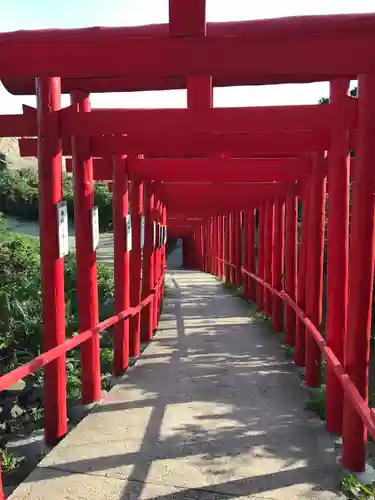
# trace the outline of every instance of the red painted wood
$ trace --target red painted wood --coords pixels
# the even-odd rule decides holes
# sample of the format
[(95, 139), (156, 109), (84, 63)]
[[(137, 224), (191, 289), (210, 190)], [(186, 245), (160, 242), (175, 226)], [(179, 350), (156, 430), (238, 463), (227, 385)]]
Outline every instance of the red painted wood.
[[(256, 269), (255, 237), (256, 221), (256, 213), (254, 208), (250, 210), (245, 212), (244, 215), (244, 234), (245, 238), (244, 251), (244, 265), (249, 272), (255, 273)], [(256, 297), (255, 282), (251, 279), (244, 277), (244, 281), (246, 285), (246, 298), (251, 301), (255, 303)]]
[[(302, 198), (302, 216), (298, 268), (297, 297), (297, 303), (300, 309), (304, 311), (306, 310), (306, 279), (307, 257), (307, 251), (309, 234), (308, 229), (309, 225), (310, 209), (309, 202), (311, 177), (305, 181)], [(294, 361), (297, 366), (304, 367), (305, 365), (305, 326), (301, 319), (297, 317), (296, 329), (295, 348)]]
[[(341, 112), (349, 87), (349, 81), (345, 80), (331, 82), (330, 89), (331, 104), (335, 110), (335, 119), (331, 131), (331, 144), (328, 154), (328, 181), (329, 187), (327, 264), (328, 262), (326, 342), (343, 365), (344, 359), (344, 351), (347, 314), (348, 288), (348, 243), (349, 221), (349, 168), (350, 162), (347, 137), (347, 131), (341, 120)], [(343, 391), (341, 385), (332, 368), (327, 366), (326, 373), (326, 423), (328, 431), (342, 434)]]
[[(224, 154), (237, 158), (244, 158), (254, 156), (289, 156), (294, 157), (309, 151), (326, 151), (329, 147), (329, 132), (303, 131), (282, 131), (278, 133), (268, 132), (253, 134), (240, 133), (224, 134), (167, 135), (156, 134), (133, 136), (92, 137), (91, 142), (91, 153), (93, 157), (101, 157), (113, 154), (137, 154), (142, 153), (146, 156), (167, 158), (184, 157), (204, 157)], [(32, 139), (21, 139), (20, 146), (23, 156), (36, 156), (36, 145), (31, 146)], [(70, 141), (63, 138), (63, 154), (67, 156), (71, 155), (71, 148)]]
[[(267, 201), (266, 204), (265, 225), (264, 242), (264, 278), (267, 283), (272, 284), (272, 246), (274, 226), (274, 203), (271, 201)], [(272, 311), (272, 298), (271, 294), (268, 289), (265, 290), (264, 305), (265, 313), (271, 317)]]
[[(265, 202), (263, 201), (260, 205), (258, 211), (258, 224), (257, 241), (258, 245), (257, 266), (257, 274), (262, 280), (265, 276), (264, 272), (265, 266), (264, 256), (265, 242), (265, 217), (266, 211)], [(256, 301), (257, 311), (260, 312), (264, 310), (264, 299), (265, 295), (263, 286), (259, 283), (257, 285), (257, 294)]]
[[(161, 202), (155, 193), (155, 201), (154, 220), (156, 224), (156, 245), (154, 253), (154, 282), (158, 282), (161, 276), (160, 269), (160, 260), (161, 258), (159, 244), (159, 235), (158, 228), (161, 223), (161, 218), (160, 214), (161, 206)], [(158, 324), (159, 312), (158, 308), (159, 302), (159, 294), (156, 294), (154, 301), (154, 332), (157, 328)]]
[[(266, 40), (288, 39), (294, 51), (288, 48), (292, 61), (293, 53), (305, 54), (303, 43), (320, 44), (321, 40), (315, 40), (313, 36), (317, 32), (334, 36), (338, 34), (345, 39), (350, 39), (360, 34), (364, 37), (369, 32), (373, 34), (374, 15), (361, 15), (297, 17), (267, 20), (245, 21), (207, 24), (207, 32), (208, 36), (239, 35), (252, 35), (252, 45), (258, 45)], [(107, 92), (141, 90), (155, 90), (173, 88), (186, 88), (185, 74), (193, 74), (189, 71), (161, 77), (148, 75), (147, 79), (138, 73), (130, 72), (126, 77), (113, 77), (113, 74), (122, 74), (122, 66), (120, 72), (113, 73), (107, 78), (92, 78), (93, 74), (97, 75), (97, 70), (89, 75), (91, 78), (78, 78), (79, 71), (71, 78), (63, 80), (63, 91), (69, 93), (74, 90), (79, 89), (89, 92)], [(165, 38), (169, 31), (169, 25), (157, 25), (115, 28), (102, 28), (98, 30), (51, 30), (37, 33), (44, 48), (49, 47), (51, 40), (57, 42), (56, 38), (71, 36), (80, 44), (86, 39), (91, 39), (96, 46), (91, 51), (86, 61), (96, 62), (95, 66), (100, 62), (91, 56), (96, 53), (97, 45), (107, 55), (103, 42), (105, 38), (116, 40), (116, 36), (122, 39), (126, 37), (156, 37)], [(255, 67), (250, 79), (244, 72), (214, 75), (213, 86), (284, 83), (293, 78), (294, 82), (331, 80), (334, 73), (334, 66), (325, 66), (323, 74), (317, 75), (309, 71), (303, 72), (301, 66), (296, 65), (296, 69), (292, 75), (274, 74), (270, 71), (258, 75)], [(35, 93), (35, 87), (33, 78), (4, 78), (4, 83), (9, 91), (22, 95)], [(3, 41), (26, 38), (25, 45), (36, 38), (31, 35), (18, 32), (2, 38)], [(255, 56), (266, 59), (264, 52), (259, 51)], [(337, 48), (343, 60), (345, 52)], [(331, 76), (327, 75), (327, 70), (330, 67), (332, 72)], [(310, 59), (315, 61), (317, 50)], [(338, 64), (336, 53), (334, 53), (335, 64)], [(355, 70), (350, 77), (357, 78)], [(361, 53), (361, 57), (365, 58), (366, 52)], [(114, 52), (120, 50), (116, 44)], [(275, 58), (280, 55), (276, 51)], [(282, 50), (281, 45), (278, 50)]]
[[(351, 224), (349, 270), (349, 292), (348, 319), (345, 346), (345, 367), (348, 374), (366, 403), (368, 405), (368, 376), (370, 341), (370, 328), (371, 324), (375, 245), (374, 240), (374, 202), (373, 187), (375, 179), (373, 165), (374, 150), (373, 139), (375, 132), (375, 79), (373, 75), (359, 76), (359, 122), (357, 155), (358, 163), (353, 174), (351, 216)], [(343, 429), (343, 449), (342, 462), (344, 467), (354, 471), (364, 471), (365, 462), (367, 435), (366, 428), (354, 407), (345, 395), (344, 406)], [(366, 245), (363, 239), (366, 234)]]
[(230, 214), (226, 213), (225, 218), (225, 251), (224, 258), (226, 262), (225, 265), (225, 280), (228, 284), (231, 280), (231, 267), (227, 264), (231, 262), (231, 237), (232, 233), (231, 224), (231, 218)]
[[(284, 262), (284, 232), (285, 210), (285, 203), (277, 198), (274, 205), (274, 224), (272, 248), (272, 286), (277, 290), (281, 291), (283, 286)], [(274, 331), (281, 332), (283, 328), (282, 302), (279, 296), (272, 294), (272, 327)]]
[[(324, 252), (325, 205), (326, 203), (326, 178), (321, 175), (320, 163), (325, 160), (319, 155), (315, 155), (311, 185), (310, 191), (308, 227), (308, 236), (306, 276), (306, 315), (316, 327), (319, 331), (321, 327), (322, 317), (323, 268)], [(318, 345), (311, 335), (306, 335), (306, 342), (305, 365), (306, 365), (305, 382), (308, 387), (318, 387), (321, 383), (321, 353)]]
[[(153, 235), (154, 200), (155, 196), (149, 183), (145, 184), (145, 235), (142, 265), (142, 299), (148, 296), (151, 292), (154, 286), (154, 258)], [(141, 340), (144, 342), (151, 340), (153, 335), (153, 313), (154, 301), (151, 301), (148, 307), (143, 310), (141, 316)]]
[[(286, 293), (290, 296), (292, 300), (296, 301), (297, 283), (297, 270), (298, 250), (297, 233), (298, 197), (291, 196), (286, 199), (286, 242), (285, 263), (286, 267), (285, 278), (285, 287)], [(296, 322), (296, 318), (295, 311), (288, 305), (285, 306), (285, 322), (286, 344), (293, 347), (295, 346)]]
[[(86, 115), (77, 114), (70, 108), (65, 108), (61, 113), (61, 125), (62, 135), (68, 136), (79, 133), (88, 136), (119, 134), (142, 135), (157, 133), (163, 135), (174, 134), (181, 129), (187, 135), (202, 134), (218, 134), (249, 133), (253, 134), (282, 132), (286, 129), (291, 132), (305, 130), (316, 132), (324, 131), (328, 132), (332, 123), (332, 114), (330, 106), (312, 105), (298, 105), (296, 106), (283, 106), (231, 108), (161, 109), (97, 109)], [(346, 128), (351, 129), (357, 128), (357, 103), (355, 99), (349, 99), (344, 109), (343, 118)]]
[[(232, 159), (223, 160), (207, 158), (150, 158), (135, 160), (132, 164), (132, 172), (145, 179), (161, 181), (184, 182), (265, 182), (302, 180), (311, 170), (311, 163), (308, 158), (294, 158)], [(94, 158), (94, 180), (110, 180), (112, 176), (112, 167), (110, 161), (106, 158)], [(72, 172), (72, 162), (69, 158), (65, 160), (67, 172)]]
[[(113, 205), (114, 245), (114, 261), (115, 313), (117, 314), (130, 307), (130, 253), (126, 247), (126, 217), (129, 212), (129, 180), (125, 166), (126, 159), (120, 156), (116, 156), (112, 158), (114, 174)], [(114, 374), (117, 376), (121, 375), (129, 366), (129, 319), (127, 318), (115, 324), (114, 333)]]
[[(139, 304), (141, 295), (141, 272), (142, 258), (140, 244), (140, 231), (141, 219), (143, 212), (143, 183), (139, 178), (131, 177), (130, 191), (130, 195), (132, 231), (132, 249), (130, 253), (130, 304), (133, 308)], [(130, 318), (129, 331), (129, 356), (133, 358), (139, 357), (140, 353), (140, 313)], [(161, 277), (159, 273), (158, 278)]]
[[(37, 78), (36, 83), (36, 92), (38, 108), (38, 135), (39, 139), (38, 158), (39, 188), (40, 224), (41, 282), (43, 319), (43, 348), (45, 352), (65, 342), (65, 308), (64, 285), (64, 258), (59, 258), (58, 237), (57, 205), (62, 199), (62, 168), (61, 139), (59, 135), (58, 121), (55, 111), (59, 109), (61, 103), (60, 84), (60, 78)], [(63, 437), (67, 430), (66, 381), (65, 355), (63, 353), (46, 367), (44, 373), (44, 426), (45, 440), (48, 445), (53, 445)]]
[[(31, 115), (0, 115), (0, 137), (15, 137), (32, 136), (36, 136), (38, 131), (37, 124), (36, 114), (34, 113)], [(37, 152), (35, 147), (35, 153), (31, 156), (37, 156)], [(35, 92), (35, 83), (34, 85), (34, 94)]]
[(241, 216), (241, 212), (237, 211), (233, 213), (233, 219), (234, 231), (233, 229), (234, 244), (233, 248), (234, 252), (233, 258), (234, 270), (234, 284), (238, 287), (242, 285), (242, 276), (241, 272), (242, 262), (242, 237)]
[[(263, 182), (300, 180), (311, 171), (311, 163), (308, 158), (238, 159), (229, 159), (225, 160), (209, 158), (196, 158), (192, 159), (186, 158), (148, 158), (134, 162), (133, 171), (144, 178), (161, 181), (190, 182), (207, 182), (211, 181), (220, 182)], [(98, 161), (93, 164), (98, 163), (98, 175), (104, 175), (104, 170)]]
[[(372, 72), (373, 48), (375, 44), (374, 17), (335, 17), (324, 21), (318, 16), (304, 21), (298, 18), (292, 21), (285, 19), (279, 24), (272, 20), (247, 22), (246, 31), (250, 34), (227, 36), (214, 35), (206, 37), (127, 37), (127, 28), (110, 28), (2, 33), (0, 37), (0, 65), (3, 77), (31, 77), (35, 75), (46, 76), (57, 73), (63, 77), (110, 77), (123, 74), (124, 68), (121, 58), (108, 57), (108, 54), (122, 53), (127, 54), (126, 73), (145, 77), (177, 75), (209, 75), (215, 76), (235, 75), (236, 79), (248, 77), (247, 83), (266, 83), (271, 78), (280, 83), (316, 79), (331, 80), (335, 76), (355, 77), (356, 74)], [(23, 61), (22, 65), (15, 65), (13, 61)], [(262, 50), (251, 50), (256, 45)], [(298, 27), (290, 28), (300, 20)]]
[[(92, 211), (94, 206), (94, 187), (92, 159), (88, 153), (89, 141), (86, 137), (78, 136), (72, 136), (73, 165), (74, 177), (73, 189), (74, 193), (74, 214), (77, 269), (76, 273), (79, 326), (80, 331), (91, 329), (99, 322), (97, 276), (96, 251), (93, 247)], [(101, 381), (99, 335), (97, 334), (83, 344), (80, 351), (81, 363), (82, 403), (86, 404), (101, 400)], [(80, 92), (73, 92), (71, 98), (73, 108), (80, 114), (90, 114), (90, 100), (87, 94)]]
[(175, 36), (187, 35), (194, 36), (204, 36), (206, 33), (206, 4), (205, 0), (169, 0), (169, 31), (170, 35)]

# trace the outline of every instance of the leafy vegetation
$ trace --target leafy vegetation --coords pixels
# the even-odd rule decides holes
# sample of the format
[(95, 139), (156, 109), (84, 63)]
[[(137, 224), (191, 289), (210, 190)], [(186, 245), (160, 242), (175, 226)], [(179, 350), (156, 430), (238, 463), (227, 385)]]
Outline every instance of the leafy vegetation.
[[(39, 185), (38, 174), (35, 169), (26, 168), (18, 170), (11, 170), (4, 168), (0, 170), (0, 212), (12, 216), (27, 220), (38, 220), (39, 202)], [(112, 226), (112, 196), (108, 189), (108, 185), (96, 181), (94, 188), (95, 203), (99, 210), (99, 221), (101, 230), (109, 230)], [(68, 211), (69, 217), (73, 218), (74, 214), (73, 193), (73, 181), (71, 176), (64, 174), (62, 186), (63, 190), (63, 197), (68, 205)]]
[[(42, 344), (42, 311), (40, 269), (39, 240), (35, 238), (12, 234), (6, 230), (4, 223), (0, 225), (0, 356), (3, 360), (0, 373), (4, 373), (24, 363), (40, 353)], [(76, 270), (75, 253), (70, 253), (65, 259), (65, 291), (67, 336), (71, 335), (78, 329), (78, 313), (76, 287)], [(98, 264), (98, 289), (101, 319), (112, 313), (114, 287), (112, 270), (104, 266)], [(79, 354), (76, 350), (68, 353), (68, 394), (73, 399), (79, 397)], [(110, 355), (107, 348), (104, 353), (103, 367), (108, 371)]]
[(346, 496), (349, 500), (366, 499), (373, 499), (375, 496), (375, 488), (374, 484), (370, 485), (365, 485), (359, 482), (357, 478), (352, 475), (348, 475), (342, 480), (341, 485), (341, 490)]

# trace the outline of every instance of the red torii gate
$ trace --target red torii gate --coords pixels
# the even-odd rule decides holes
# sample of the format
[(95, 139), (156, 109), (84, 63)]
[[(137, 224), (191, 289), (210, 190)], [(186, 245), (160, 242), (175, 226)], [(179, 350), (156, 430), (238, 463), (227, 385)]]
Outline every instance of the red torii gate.
[[(319, 348), (327, 358), (327, 428), (343, 433), (343, 464), (354, 471), (364, 469), (365, 429), (375, 436), (373, 412), (367, 407), (367, 363), (373, 277), (374, 247), (372, 140), (375, 130), (375, 89), (374, 68), (375, 15), (333, 16), (323, 18), (292, 19), (223, 24), (217, 32), (206, 30), (204, 1), (171, 3), (169, 33), (164, 26), (148, 37), (124, 28), (69, 30), (0, 34), (0, 77), (6, 77), (7, 88), (30, 89), (30, 78), (37, 77), (38, 116), (0, 117), (0, 136), (37, 137), (41, 194), (41, 247), (45, 328), (47, 332), (44, 355), (0, 379), (1, 389), (46, 364), (46, 390), (52, 399), (46, 398), (46, 437), (52, 441), (65, 433), (63, 353), (86, 340), (84, 351), (96, 351), (98, 331), (117, 321), (117, 359), (124, 360), (124, 320), (132, 313), (125, 308), (98, 328), (95, 313), (88, 318), (91, 325), (78, 337), (64, 342), (62, 279), (63, 261), (58, 256), (55, 208), (61, 197), (61, 156), (72, 136), (77, 185), (86, 186), (85, 201), (77, 189), (76, 198), (86, 215), (92, 201), (93, 157), (115, 156), (114, 204), (124, 227), (127, 182), (120, 155), (141, 153), (146, 156), (212, 156), (220, 154), (241, 158), (253, 155), (299, 155), (316, 150), (309, 182), (303, 182), (303, 219), (297, 305), (287, 284), (284, 293), (280, 279), (282, 247), (283, 204), (271, 198), (259, 203), (258, 248), (258, 275), (251, 269), (254, 221), (253, 212), (245, 212), (245, 221), (250, 243), (242, 271), (260, 284), (257, 293), (258, 306), (274, 313), (280, 300), (271, 305), (268, 293), (263, 297), (262, 288), (283, 300), (297, 313), (296, 362), (306, 365), (306, 382), (312, 386), (318, 384)], [(87, 92), (97, 89), (156, 88), (196, 85), (195, 106), (212, 107), (212, 84), (253, 84), (331, 80), (331, 103), (322, 111), (308, 111), (311, 129), (299, 129), (298, 116), (290, 115), (291, 129), (276, 135), (271, 123), (263, 123), (264, 130), (250, 126), (251, 117), (242, 109), (238, 114), (211, 110), (199, 113), (192, 109), (185, 113), (134, 113), (131, 118), (127, 110), (118, 114), (116, 123), (111, 123), (108, 111), (88, 113)], [(327, 150), (330, 193), (328, 235), (328, 309), (326, 342), (319, 333), (321, 288), (322, 233), (325, 170), (323, 152)], [(347, 160), (349, 149), (354, 149), (358, 161), (353, 172), (350, 262), (350, 300), (348, 306), (348, 228), (349, 172)], [(216, 217), (207, 222), (203, 232), (210, 262), (218, 262), (213, 225), (223, 234), (223, 220)], [(84, 91), (74, 97), (78, 112), (71, 108), (60, 112), (60, 80), (50, 74), (61, 75), (65, 89)], [(225, 219), (237, 245), (231, 249), (238, 268), (241, 263), (238, 250), (239, 215), (237, 211)], [(289, 223), (295, 216), (295, 196), (287, 199), (287, 240), (295, 242), (295, 226)], [(142, 119), (149, 118), (157, 125), (155, 115), (164, 120), (165, 129), (157, 136), (150, 125), (146, 136), (141, 128)], [(359, 76), (359, 104), (347, 98), (348, 79)], [(86, 276), (93, 284), (95, 272), (95, 255), (87, 248)], [(97, 358), (89, 359), (92, 395), (95, 390)], [(115, 50), (127, 54), (125, 76), (122, 60), (106, 56)], [(166, 212), (161, 201), (157, 201), (159, 220), (165, 225)], [(124, 119), (134, 120), (125, 131), (119, 122)], [(224, 118), (241, 122), (241, 128), (225, 123)], [(175, 125), (186, 128), (188, 134), (175, 134)], [(130, 135), (109, 137), (90, 137), (102, 133)], [(122, 251), (118, 257), (125, 263), (130, 253)], [(367, 235), (372, 243), (363, 246), (362, 235)], [(99, 114), (105, 122), (105, 132), (100, 130)], [(115, 233), (124, 240), (124, 232), (117, 226)], [(302, 324), (306, 327), (306, 347), (301, 329)], [(135, 183), (135, 197), (140, 196), (140, 186)], [(341, 411), (345, 393), (344, 418)], [(217, 134), (218, 122), (224, 129)], [(268, 267), (273, 253), (273, 268)], [(17, 68), (13, 61), (23, 61)], [(45, 239), (46, 230), (53, 237)], [(252, 52), (255, 45), (263, 48)]]

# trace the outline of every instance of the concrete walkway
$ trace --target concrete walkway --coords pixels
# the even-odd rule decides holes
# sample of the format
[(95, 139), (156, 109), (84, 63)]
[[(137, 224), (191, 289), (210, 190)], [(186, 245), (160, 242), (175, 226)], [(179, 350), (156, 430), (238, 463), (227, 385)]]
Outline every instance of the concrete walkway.
[(40, 464), (38, 468), (11, 496), (12, 500), (45, 500), (194, 499), (221, 500), (235, 497), (261, 499), (335, 499), (340, 477), (340, 472), (329, 436), (314, 415), (304, 409), (307, 394), (300, 386), (291, 363), (286, 361), (276, 335), (250, 319), (248, 306), (242, 301), (229, 295), (213, 277), (201, 273), (173, 270), (168, 277), (170, 287), (159, 331), (135, 367), (128, 372), (111, 391), (107, 400), (92, 411)]

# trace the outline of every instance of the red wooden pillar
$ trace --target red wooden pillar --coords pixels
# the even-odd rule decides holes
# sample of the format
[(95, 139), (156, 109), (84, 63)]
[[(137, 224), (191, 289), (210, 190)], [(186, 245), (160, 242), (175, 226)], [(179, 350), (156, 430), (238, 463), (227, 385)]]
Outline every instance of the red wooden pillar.
[[(244, 219), (243, 242), (243, 265), (244, 269), (248, 270), (248, 255), (250, 251), (249, 246), (248, 239), (249, 241), (249, 236), (247, 227), (248, 223), (248, 212), (244, 212), (243, 221)], [(243, 273), (242, 277), (244, 290), (244, 298), (249, 299), (249, 287), (251, 280), (247, 274)]]
[(231, 233), (232, 235), (231, 226), (231, 218), (230, 214), (226, 214), (225, 219), (225, 259), (226, 263), (225, 268), (225, 280), (228, 284), (231, 280), (231, 265), (230, 267), (231, 259)]
[[(285, 262), (286, 266), (285, 279), (285, 289), (288, 295), (295, 301), (296, 299), (297, 277), (297, 258), (298, 254), (297, 239), (297, 215), (298, 199), (294, 196), (289, 196), (286, 201), (286, 247)], [(296, 322), (296, 316), (294, 311), (290, 306), (286, 305), (285, 309), (286, 319), (285, 317), (286, 344), (293, 347), (295, 346)]]
[[(41, 279), (43, 319), (43, 350), (47, 351), (65, 341), (65, 310), (64, 287), (64, 260), (60, 255), (58, 232), (57, 207), (62, 198), (62, 146), (59, 134), (59, 126), (58, 111), (61, 106), (61, 79), (56, 77), (49, 78), (36, 78), (38, 144), (39, 199), (40, 229)], [(65, 354), (59, 357), (44, 368), (44, 426), (45, 440), (48, 445), (54, 444), (63, 437), (67, 430), (66, 381)]]
[[(344, 115), (348, 98), (347, 94), (350, 82), (345, 79), (331, 82), (331, 101), (330, 106), (335, 110), (332, 115), (334, 121), (331, 127), (331, 134), (330, 147), (328, 155), (328, 191), (329, 196), (327, 258), (328, 264), (326, 341), (342, 364), (344, 364), (344, 349), (347, 314), (348, 288), (348, 241), (349, 219), (349, 155)], [(329, 364), (326, 366), (326, 423), (328, 431), (342, 434), (343, 390), (340, 383)]]
[[(285, 209), (284, 201), (277, 199), (274, 205), (274, 221), (273, 242), (272, 275), (272, 286), (281, 292), (282, 286), (282, 281), (284, 269), (284, 231)], [(283, 330), (283, 321), (282, 312), (283, 304), (281, 298), (274, 294), (272, 294), (272, 326), (274, 331), (279, 332)]]
[[(312, 181), (311, 187), (309, 225), (308, 230), (309, 231), (307, 253), (306, 282), (306, 314), (316, 327), (320, 329), (322, 318), (323, 265), (324, 255), (324, 238), (325, 216), (326, 192), (326, 181), (324, 163), (324, 158), (318, 154), (314, 154)], [(308, 387), (318, 387), (321, 382), (321, 352), (316, 342), (310, 333), (306, 331), (306, 357), (305, 361), (306, 365), (305, 382)]]
[[(61, 89), (61, 83), (59, 78), (37, 78), (36, 83), (36, 89), (38, 109), (38, 156), (39, 178), (40, 216), (41, 269), (42, 303), (44, 324), (43, 335), (43, 347), (46, 351), (64, 342), (65, 338), (64, 279), (64, 262), (60, 255), (58, 241), (57, 207), (62, 198), (61, 182), (62, 178), (62, 171), (61, 140), (59, 136), (59, 127), (57, 111), (60, 107)], [(45, 414), (45, 441), (50, 445), (56, 443), (66, 432), (66, 384), (65, 355), (62, 355), (44, 368), (44, 380), (45, 398), (44, 402)]]
[(220, 251), (219, 256), (220, 260), (219, 275), (222, 280), (224, 280), (225, 275), (224, 266), (224, 233), (225, 229), (224, 224), (224, 216), (220, 214), (219, 219), (219, 224), (220, 244)]
[(241, 216), (240, 212), (233, 212), (233, 230), (232, 232), (234, 241), (233, 250), (233, 254), (234, 274), (234, 283), (237, 287), (241, 286), (242, 281), (241, 277), (242, 277), (241, 269), (242, 265), (242, 237), (241, 220)]
[(205, 222), (202, 226), (202, 252), (203, 268), (203, 272), (208, 272), (207, 255), (207, 223)]
[[(94, 327), (99, 323), (98, 304), (96, 250), (93, 246), (93, 232), (92, 219), (94, 203), (94, 183), (92, 158), (89, 151), (90, 143), (88, 138), (74, 136), (72, 140), (72, 150), (74, 181), (74, 210), (77, 268), (76, 273), (79, 326), (80, 332)], [(81, 361), (82, 400), (84, 404), (99, 400), (101, 396), (100, 357), (99, 334), (95, 334), (80, 347)], [(81, 113), (90, 112), (91, 108), (88, 94), (81, 92), (73, 92), (71, 98), (74, 109)]]
[(224, 282), (225, 280), (225, 275), (226, 277), (225, 270), (225, 216), (221, 214), (221, 239), (222, 243), (221, 248), (221, 260), (222, 258), (221, 265), (221, 277)]
[(217, 261), (218, 253), (218, 223), (216, 215), (213, 219), (213, 273), (216, 277), (218, 274), (218, 259)]
[(209, 222), (209, 227), (210, 247), (210, 274), (214, 275), (215, 273), (215, 266), (214, 249), (215, 251), (214, 244), (214, 219), (211, 218)]
[[(144, 243), (142, 265), (142, 299), (145, 299), (151, 292), (154, 286), (154, 259), (153, 236), (153, 223), (154, 201), (155, 196), (149, 181), (145, 186), (145, 216), (144, 239)], [(151, 340), (153, 335), (153, 313), (154, 299), (141, 311), (141, 342), (147, 342)]]
[[(375, 246), (374, 231), (374, 189), (375, 177), (374, 162), (375, 112), (375, 75), (359, 75), (358, 130), (357, 135), (356, 162), (352, 177), (352, 196), (350, 238), (349, 279), (349, 296), (347, 329), (345, 345), (345, 364), (346, 370), (366, 403), (368, 403), (368, 375), (370, 344), (370, 329), (371, 325)], [(344, 402), (343, 427), (343, 447), (342, 462), (344, 467), (353, 471), (363, 471), (365, 466), (367, 434), (366, 428), (349, 398), (345, 397)]]
[[(305, 180), (304, 184), (302, 200), (302, 227), (300, 244), (298, 264), (297, 300), (298, 305), (302, 311), (306, 311), (306, 279), (307, 257), (308, 238), (309, 234), (308, 230), (309, 226), (309, 221), (310, 209), (309, 204), (311, 175)], [(301, 367), (305, 367), (305, 328), (303, 322), (297, 317), (296, 328), (295, 349), (294, 360), (296, 364)]]
[[(118, 314), (129, 307), (130, 301), (130, 288), (129, 275), (130, 253), (127, 247), (126, 218), (128, 215), (129, 181), (126, 166), (126, 160), (121, 156), (113, 156), (114, 170), (113, 197), (114, 251), (114, 262), (115, 314)], [(129, 363), (129, 318), (117, 323), (114, 328), (114, 374), (117, 376), (121, 375), (128, 367)]]
[[(154, 263), (154, 287), (159, 280), (160, 272), (160, 259), (159, 230), (161, 222), (160, 215), (160, 208), (161, 202), (159, 198), (155, 197), (154, 223), (154, 236), (155, 240)], [(154, 330), (156, 330), (158, 325), (159, 309), (159, 290), (155, 293), (154, 306)]]
[[(255, 246), (255, 211), (256, 210), (252, 209), (244, 213), (244, 266), (246, 270), (252, 273), (256, 273)], [(255, 281), (250, 277), (245, 274), (243, 277), (245, 289), (245, 297), (249, 300), (254, 302), (256, 298), (255, 287)]]
[[(143, 184), (139, 178), (131, 176), (131, 211), (132, 233), (132, 250), (130, 256), (130, 269), (131, 273), (130, 288), (130, 304), (133, 308), (140, 303), (141, 285), (141, 270), (142, 260), (140, 240), (141, 236), (141, 221), (143, 210)], [(130, 318), (129, 339), (129, 353), (130, 357), (137, 358), (140, 354), (140, 314), (138, 313)]]
[[(259, 206), (258, 226), (257, 241), (258, 245), (257, 262), (257, 274), (259, 278), (264, 279), (264, 273), (265, 265), (264, 261), (265, 223), (265, 201)], [(257, 291), (256, 295), (257, 307), (257, 311), (259, 312), (264, 310), (264, 305), (265, 291), (263, 286), (261, 283), (257, 283)]]
[[(167, 208), (165, 203), (163, 203), (162, 206), (162, 217), (163, 231), (162, 252), (162, 269), (161, 271), (163, 276), (165, 276), (165, 274), (167, 266), (167, 256), (166, 251), (167, 237)], [(164, 296), (164, 279), (163, 282), (161, 289), (162, 293), (161, 301), (163, 300)]]
[[(265, 226), (265, 234), (264, 241), (265, 239), (264, 252), (264, 278), (267, 283), (272, 284), (272, 247), (274, 224), (273, 225), (274, 217), (274, 206), (273, 202), (268, 200), (266, 203)], [(268, 289), (264, 289), (264, 308), (267, 315), (272, 315), (272, 294)]]

